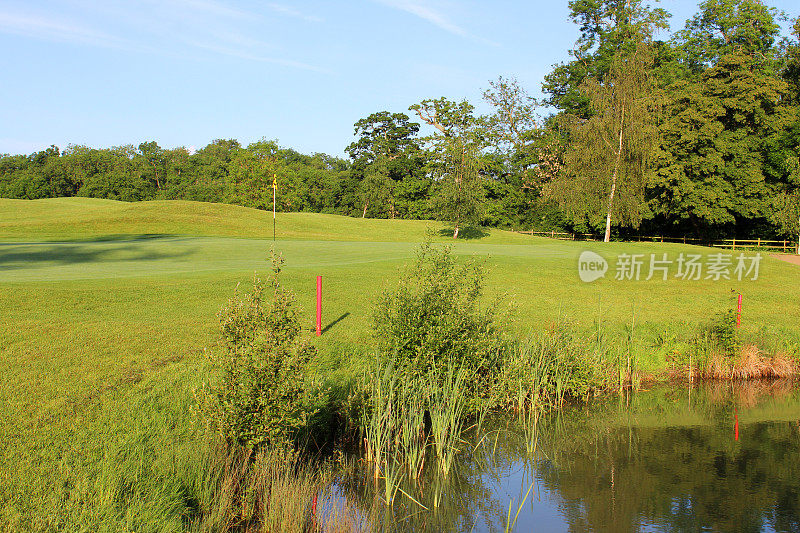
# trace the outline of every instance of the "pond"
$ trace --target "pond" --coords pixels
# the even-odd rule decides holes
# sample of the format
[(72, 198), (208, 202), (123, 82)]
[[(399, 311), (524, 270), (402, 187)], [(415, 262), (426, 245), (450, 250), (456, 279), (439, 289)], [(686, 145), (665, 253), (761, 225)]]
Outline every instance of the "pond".
[[(789, 381), (739, 383), (713, 383), (692, 387), (685, 385), (666, 386), (597, 399), (534, 419), (520, 420), (516, 415), (494, 416), (467, 431), (458, 460), (446, 479), (432, 470), (416, 482), (390, 470), (385, 474), (396, 481), (396, 488), (386, 492), (384, 480), (372, 481), (356, 466), (351, 474), (343, 474), (334, 489), (336, 507), (344, 501), (360, 521), (369, 521), (376, 530), (393, 531), (750, 531), (800, 532), (800, 387)], [(394, 498), (391, 506), (384, 505), (386, 494)], [(322, 512), (331, 513), (331, 501)]]

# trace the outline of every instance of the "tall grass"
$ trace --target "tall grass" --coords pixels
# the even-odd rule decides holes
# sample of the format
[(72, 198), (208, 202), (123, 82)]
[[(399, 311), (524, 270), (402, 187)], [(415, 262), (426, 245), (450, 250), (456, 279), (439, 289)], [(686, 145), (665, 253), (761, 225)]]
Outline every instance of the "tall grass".
[[(459, 449), (466, 416), (467, 397), (464, 385), (470, 371), (464, 366), (449, 362), (443, 375), (433, 369), (421, 374), (379, 359), (367, 382), (367, 403), (361, 417), (364, 439), (366, 463), (375, 482), (382, 480), (383, 500), (391, 506), (401, 481), (406, 477), (413, 481), (420, 479), (426, 467), (433, 465), (437, 472), (447, 478)], [(410, 499), (414, 497), (404, 492)]]
[(427, 443), (428, 439), (425, 426), (425, 419), (429, 398), (426, 391), (422, 391), (417, 388), (417, 380), (404, 380), (401, 396), (405, 402), (403, 416), (399, 423), (401, 455), (404, 459), (408, 476), (415, 481), (420, 478), (426, 461)]
[(467, 376), (467, 369), (463, 366), (456, 367), (452, 359), (448, 364), (447, 370), (442, 380), (435, 373), (429, 373), (427, 377), (428, 391), (427, 395), (429, 400), (427, 407), (431, 422), (431, 434), (436, 454), (438, 470), (443, 476), (447, 477), (452, 467), (455, 454), (457, 453), (464, 424), (464, 413), (467, 401), (464, 388), (464, 383)]
[(217, 441), (208, 450), (204, 466), (197, 474), (198, 487), (203, 495), (198, 502), (198, 515), (187, 521), (186, 529), (197, 533), (227, 532), (268, 533), (280, 531), (288, 533), (325, 532), (352, 532), (368, 530), (372, 517), (355, 508), (336, 491), (334, 469), (329, 465), (315, 463), (273, 448), (265, 448), (257, 452), (249, 448)]
[(274, 450), (264, 449), (256, 453), (248, 448), (219, 443), (210, 449), (205, 469), (200, 476), (210, 494), (202, 504), (199, 517), (192, 525), (192, 529), (199, 531), (305, 531), (313, 520), (312, 505), (314, 500), (330, 480), (330, 474), (324, 470), (299, 461), (294, 457), (284, 455)]
[(557, 327), (535, 336), (528, 341), (520, 344), (506, 356), (498, 383), (496, 398), (500, 403), (511, 404), (520, 412), (530, 407), (556, 407), (562, 405), (566, 397), (581, 398), (594, 389), (604, 386), (606, 381), (604, 370), (603, 352), (600, 345), (592, 339), (580, 339), (569, 332), (566, 327)]
[(399, 374), (393, 365), (389, 363), (384, 365), (377, 364), (373, 372), (369, 375), (367, 384), (368, 394), (367, 406), (362, 413), (361, 427), (363, 428), (366, 460), (373, 465), (373, 474), (375, 479), (379, 478), (390, 447), (390, 442), (396, 433), (398, 418), (397, 414), (399, 394), (401, 382)]

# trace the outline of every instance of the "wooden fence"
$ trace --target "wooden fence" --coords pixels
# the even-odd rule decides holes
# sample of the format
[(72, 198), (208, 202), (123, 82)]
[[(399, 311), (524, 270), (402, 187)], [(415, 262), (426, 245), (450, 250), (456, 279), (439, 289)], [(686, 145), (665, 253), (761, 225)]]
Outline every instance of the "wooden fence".
[[(791, 253), (797, 253), (797, 242), (786, 240), (746, 239), (726, 239), (711, 241), (703, 239), (683, 237), (643, 236), (630, 236), (625, 239), (626, 241), (651, 242), (662, 242), (691, 244), (729, 249), (733, 251), (738, 250), (760, 249)], [(591, 241), (600, 240), (597, 235), (584, 233), (572, 233), (551, 231), (547, 232), (535, 231), (516, 231), (519, 233), (561, 240), (586, 240)]]

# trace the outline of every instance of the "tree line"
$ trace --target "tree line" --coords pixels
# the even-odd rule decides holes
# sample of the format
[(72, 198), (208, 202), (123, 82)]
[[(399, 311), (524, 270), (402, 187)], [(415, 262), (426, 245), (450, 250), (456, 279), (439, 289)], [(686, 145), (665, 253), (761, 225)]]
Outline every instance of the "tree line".
[[(426, 99), (403, 111), (378, 111), (354, 123), (355, 141), (345, 148), (348, 160), (322, 154), (304, 155), (265, 139), (245, 146), (234, 140), (216, 140), (192, 154), (184, 148), (164, 149), (154, 142), (104, 149), (70, 146), (62, 151), (55, 147), (29, 155), (0, 156), (0, 196), (14, 198), (81, 196), (126, 200), (181, 199), (232, 203), (266, 209), (272, 202), (272, 175), (278, 176), (280, 210), (328, 212), (361, 217), (442, 219), (452, 223), (454, 238), (466, 227), (487, 226), (586, 232), (608, 237), (643, 233), (708, 238), (797, 237), (800, 230), (800, 22), (757, 0), (704, 0), (682, 29), (662, 39), (671, 14), (642, 0), (569, 0), (570, 16), (581, 32), (568, 61), (555, 65), (542, 81), (544, 99), (535, 99), (513, 78), (498, 77), (482, 94), (490, 112), (479, 116), (473, 103), (446, 98)], [(782, 21), (791, 22), (791, 34), (782, 36)]]

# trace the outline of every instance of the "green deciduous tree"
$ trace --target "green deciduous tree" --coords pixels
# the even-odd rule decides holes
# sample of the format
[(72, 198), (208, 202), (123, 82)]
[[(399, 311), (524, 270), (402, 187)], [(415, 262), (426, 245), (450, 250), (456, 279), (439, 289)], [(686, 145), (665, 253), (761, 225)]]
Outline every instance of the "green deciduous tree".
[(441, 219), (451, 222), (454, 227), (453, 238), (457, 239), (461, 226), (477, 225), (481, 219), (485, 194), (480, 173), (482, 162), (479, 144), (468, 136), (444, 137), (439, 148), (442, 165), (437, 195), (434, 199), (434, 207)]
[(410, 121), (408, 116), (403, 113), (391, 113), (382, 110), (354, 123), (354, 133), (357, 137), (356, 141), (350, 144), (345, 150), (357, 166), (365, 167), (383, 157), (392, 161), (399, 159), (419, 149), (419, 144), (416, 138), (420, 125)]
[(137, 156), (141, 157), (144, 168), (142, 173), (155, 183), (157, 192), (162, 189), (162, 179), (164, 178), (166, 161), (164, 150), (154, 141), (139, 143)]
[(774, 56), (774, 45), (780, 29), (775, 19), (779, 13), (776, 9), (767, 7), (759, 0), (704, 0), (699, 5), (699, 12), (686, 23), (685, 28), (676, 34), (676, 40), (682, 53), (682, 60), (695, 72), (701, 72), (705, 68), (711, 67), (724, 55), (735, 53), (751, 54), (755, 60), (771, 62)]
[(363, 177), (359, 184), (358, 194), (360, 201), (363, 205), (362, 218), (365, 218), (370, 210), (373, 215), (381, 216), (388, 213), (391, 218), (394, 218), (394, 196), (395, 182), (390, 178), (388, 168), (388, 163), (384, 157), (380, 157), (365, 169)]
[(479, 224), (483, 208), (484, 194), (481, 172), (485, 164), (482, 151), (484, 147), (484, 136), (473, 113), (474, 107), (466, 101), (454, 102), (445, 98), (427, 99), (410, 107), (427, 124), (437, 131), (426, 139), (430, 146), (431, 156), (429, 168), (437, 183), (434, 207), (439, 219), (451, 222), (454, 227), (453, 238), (457, 239), (461, 226)]
[[(787, 83), (777, 75), (775, 61), (770, 50), (764, 47), (772, 40), (768, 31), (764, 40), (743, 37), (738, 45), (725, 45), (726, 39), (734, 41), (735, 35), (753, 35), (752, 24), (771, 27), (770, 23), (740, 19), (739, 23), (747, 29), (730, 26), (731, 12), (720, 13), (718, 8), (749, 4), (745, 2), (708, 2), (700, 5), (706, 9), (687, 26), (692, 32), (684, 32), (684, 52), (692, 56), (699, 54), (714, 64), (698, 63), (691, 68), (702, 69), (688, 78), (677, 80), (667, 88), (665, 119), (661, 127), (663, 141), (659, 155), (658, 170), (652, 184), (651, 206), (655, 215), (678, 223), (687, 222), (697, 234), (733, 227), (741, 220), (763, 220), (768, 218), (771, 189), (784, 178), (774, 161), (784, 131), (793, 121), (794, 110), (787, 104)], [(723, 35), (714, 47), (706, 47), (702, 53), (697, 51), (698, 33), (694, 27), (723, 27)], [(714, 13), (724, 17), (725, 22), (712, 23)], [(759, 31), (755, 35), (766, 35)]]
[[(497, 196), (504, 206), (503, 211), (511, 211), (504, 215), (499, 212), (497, 217), (486, 217), (500, 219), (513, 217), (515, 211), (526, 211), (539, 199), (541, 186), (535, 169), (539, 162), (538, 156), (542, 147), (543, 128), (538, 124), (536, 112), (539, 103), (513, 78), (500, 77), (489, 83), (489, 87), (483, 94), (485, 100), (492, 106), (493, 113), (481, 118), (490, 150), (487, 170), (498, 183), (486, 185), (488, 197)], [(491, 202), (486, 208), (497, 211), (498, 202)], [(524, 213), (517, 213), (516, 219), (526, 218)]]
[(576, 221), (586, 220), (595, 229), (605, 219), (605, 241), (609, 242), (612, 224), (639, 225), (645, 208), (645, 192), (648, 175), (658, 137), (655, 119), (658, 100), (650, 70), (652, 63), (652, 52), (648, 43), (641, 43), (630, 53), (620, 53), (614, 60), (607, 76), (602, 81), (591, 77), (584, 82), (581, 90), (590, 104), (591, 115), (587, 120), (575, 115), (571, 117), (570, 144), (565, 156), (566, 169), (547, 185), (546, 193), (559, 202)]
[[(357, 140), (349, 145), (346, 149), (353, 163), (352, 174), (358, 182), (358, 197), (362, 207), (361, 213), (364, 218), (369, 212), (377, 216), (407, 216), (415, 211), (420, 212), (413, 204), (427, 201), (426, 195), (430, 180), (423, 179), (423, 155), (417, 135), (420, 127), (419, 123), (411, 122), (406, 114), (382, 111), (373, 114), (355, 123), (354, 130)], [(420, 198), (420, 184), (423, 194)]]
[[(277, 154), (279, 149), (277, 142), (263, 139), (248, 145), (246, 148), (235, 150), (232, 155), (228, 169), (227, 185), (225, 193), (225, 202), (263, 209), (272, 209), (272, 187), (273, 175), (278, 174), (284, 175), (283, 166), (278, 160)], [(282, 190), (287, 188), (282, 182)]]
[(570, 17), (580, 28), (580, 36), (574, 49), (569, 52), (573, 60), (555, 66), (552, 72), (545, 76), (542, 89), (549, 95), (548, 104), (586, 118), (590, 112), (591, 101), (582, 89), (586, 79), (591, 77), (602, 82), (618, 54), (631, 54), (643, 37), (651, 38), (658, 31), (668, 28), (669, 13), (660, 8), (654, 8), (641, 0), (569, 0)]

